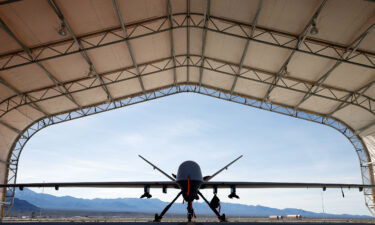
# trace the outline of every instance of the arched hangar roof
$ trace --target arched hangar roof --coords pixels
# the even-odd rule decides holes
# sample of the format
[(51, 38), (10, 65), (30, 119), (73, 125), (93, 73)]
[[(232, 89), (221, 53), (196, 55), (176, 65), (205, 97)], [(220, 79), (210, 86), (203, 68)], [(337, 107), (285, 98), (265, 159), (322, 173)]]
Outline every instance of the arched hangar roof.
[(1, 0), (0, 8), (0, 182), (9, 182), (8, 169), (13, 166), (12, 155), (15, 144), (29, 127), (36, 122), (57, 115), (136, 96), (149, 96), (167, 88), (198, 92), (202, 89), (218, 91), (232, 100), (240, 97), (256, 101), (263, 105), (280, 107), (293, 113), (304, 112), (322, 118), (322, 123), (332, 120), (341, 123), (359, 142), (354, 144), (357, 151), (362, 150), (365, 158), (360, 158), (361, 167), (367, 174), (366, 182), (374, 183), (372, 164), (375, 148), (375, 83), (375, 2), (360, 0), (309, 0), (305, 1), (291, 0), (201, 0), (115, 0), (111, 1), (91, 0), (41, 0), (29, 1)]

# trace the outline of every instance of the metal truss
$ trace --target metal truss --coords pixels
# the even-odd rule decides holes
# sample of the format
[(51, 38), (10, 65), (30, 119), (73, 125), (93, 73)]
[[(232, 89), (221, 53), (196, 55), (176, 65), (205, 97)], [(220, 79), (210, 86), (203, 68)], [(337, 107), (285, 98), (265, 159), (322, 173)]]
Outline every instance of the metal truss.
[[(203, 66), (205, 62), (205, 55), (207, 35), (207, 31), (208, 23), (210, 19), (210, 14), (211, 2), (210, 0), (206, 0), (205, 12), (203, 16), (203, 22), (202, 20), (203, 27), (202, 38), (201, 53), (202, 59), (199, 61), (201, 62), (199, 72), (199, 85), (203, 84), (202, 83), (203, 75)], [(190, 18), (192, 19), (191, 16)]]
[(0, 124), (6, 127), (14, 132), (18, 134), (19, 134), (23, 133), (18, 129), (10, 125), (3, 121), (0, 121)]
[(294, 50), (290, 53), (287, 59), (286, 59), (281, 67), (278, 72), (276, 77), (274, 79), (273, 83), (268, 89), (263, 99), (265, 101), (270, 101), (270, 96), (272, 91), (274, 90), (275, 86), (279, 81), (281, 76), (287, 76), (288, 74), (288, 66), (292, 58), (295, 54), (297, 49), (301, 49), (300, 48), (306, 39), (310, 32), (313, 26), (313, 25), (317, 19), (325, 5), (328, 0), (324, 0), (320, 5), (308, 23), (305, 27), (301, 34), (300, 34)]
[(247, 30), (252, 30), (253, 24), (242, 23), (228, 19), (221, 18), (206, 14), (188, 13), (173, 14), (173, 24), (168, 23), (169, 15), (126, 25), (128, 32), (124, 33), (122, 27), (113, 28), (82, 36), (76, 38), (83, 45), (83, 49), (77, 47), (73, 38), (31, 48), (29, 49), (36, 57), (30, 57), (22, 50), (0, 55), (0, 71), (9, 69), (50, 59), (64, 56), (110, 45), (143, 37), (171, 30), (176, 30), (189, 27), (190, 28), (203, 29), (204, 33), (208, 31), (232, 36), (251, 41), (289, 50), (317, 56), (333, 60), (368, 68), (375, 69), (375, 54), (371, 52), (367, 52), (356, 48), (349, 57), (345, 57), (345, 50), (350, 46), (343, 46), (318, 40), (308, 37), (304, 39), (299, 48), (295, 47), (300, 37), (298, 35), (294, 35), (258, 26), (256, 26), (253, 36), (249, 36)]
[[(62, 22), (65, 26), (72, 37), (74, 41), (75, 45), (79, 46), (79, 49), (83, 49), (82, 43), (78, 41), (77, 37), (76, 36), (71, 27), (65, 18), (61, 10), (58, 6), (54, 0), (48, 0), (49, 4), (51, 8), (52, 8), (56, 15)], [(90, 58), (85, 50), (81, 50), (83, 51), (80, 51), (81, 55), (87, 63), (88, 64), (90, 73), (93, 73), (94, 76), (96, 76), (102, 85), (101, 86), (106, 95), (108, 100), (113, 101), (113, 98), (107, 87), (104, 83), (101, 77), (99, 77), (96, 69)]]
[[(18, 166), (21, 152), (28, 141), (35, 134), (42, 129), (51, 125), (100, 113), (151, 100), (179, 93), (196, 93), (217, 98), (281, 114), (286, 115), (329, 126), (335, 129), (344, 135), (352, 144), (358, 156), (360, 164), (362, 177), (364, 184), (374, 184), (372, 163), (370, 165), (370, 156), (361, 139), (352, 129), (340, 121), (330, 118), (306, 112), (298, 111), (292, 108), (265, 103), (260, 99), (254, 99), (236, 95), (232, 95), (226, 90), (220, 90), (204, 86), (185, 84), (181, 84), (177, 87), (173, 85), (156, 90), (149, 91), (146, 95), (141, 93), (139, 95), (107, 103), (101, 105), (88, 107), (83, 109), (44, 118), (32, 124), (21, 133), (13, 144), (11, 151), (8, 157), (7, 183), (16, 183)], [(4, 203), (6, 213), (10, 212), (14, 198), (15, 188), (8, 188), (6, 194), (5, 205)], [(372, 189), (365, 189), (364, 193), (366, 204), (370, 211), (374, 216), (374, 202)]]
[(186, 5), (187, 13), (186, 11), (187, 19), (187, 26), (186, 30), (187, 38), (186, 36), (187, 44), (186, 42), (187, 58), (187, 77), (187, 81), (190, 81), (190, 23), (191, 19), (190, 14), (190, 0), (188, 0), (186, 1)]
[(328, 117), (332, 116), (333, 114), (349, 105), (349, 104), (344, 102), (348, 100), (348, 99), (352, 98), (353, 101), (357, 101), (357, 100), (359, 96), (360, 95), (364, 94), (368, 89), (372, 87), (372, 86), (375, 82), (375, 80), (367, 84), (362, 87), (361, 87), (352, 93), (352, 95), (348, 95), (343, 102), (342, 102), (327, 114)]
[[(233, 94), (235, 87), (237, 83), (238, 77), (241, 72), (243, 65), (245, 57), (246, 58), (250, 42), (250, 39), (248, 39), (243, 50), (236, 76), (235, 77), (231, 87), (230, 93)], [(253, 37), (257, 24), (259, 16), (263, 6), (263, 0), (259, 0), (258, 7), (255, 15), (252, 22), (252, 26), (249, 37)]]
[[(32, 60), (32, 59), (36, 58), (36, 57), (33, 51), (29, 48), (22, 42), (20, 41), (8, 26), (4, 22), (0, 17), (0, 28), (4, 30), (22, 49), (23, 54), (28, 58)], [(64, 96), (68, 99), (74, 104), (78, 107), (82, 108), (81, 107), (72, 95), (62, 86), (60, 81), (48, 70), (39, 62), (35, 62), (35, 63), (46, 75), (54, 84), (60, 88), (62, 88), (60, 91), (64, 92)]]
[[(24, 95), (17, 89), (9, 83), (2, 78), (0, 76), (0, 84), (4, 85), (6, 87), (11, 90), (19, 96), (20, 96)], [(43, 116), (50, 116), (49, 114), (37, 105), (35, 103), (31, 103), (30, 106), (32, 107), (43, 114), (45, 115)], [(29, 96), (25, 95), (24, 94), (25, 98), (26, 98), (30, 101), (32, 101)]]
[[(302, 104), (309, 98), (311, 97), (311, 93), (312, 93), (318, 90), (320, 85), (326, 80), (328, 79), (328, 78), (337, 67), (342, 64), (343, 60), (337, 60), (333, 66), (315, 82), (314, 86), (309, 89), (308, 91), (298, 103), (295, 107), (299, 107)], [(368, 29), (357, 38), (356, 39), (344, 52), (343, 54), (343, 58), (346, 59), (350, 58), (355, 51), (359, 48), (359, 46), (366, 36), (368, 36), (373, 29), (375, 28), (375, 24), (372, 24)]]
[[(130, 43), (128, 38), (124, 38), (123, 41), (125, 42), (134, 67), (135, 67), (138, 76), (138, 80), (140, 84), (143, 93), (145, 93), (146, 92), (143, 81), (140, 74), (142, 74), (141, 73), (135, 58), (131, 43)], [(123, 37), (129, 37), (127, 29), (127, 27), (122, 16), (116, 0), (112, 0), (112, 4), (114, 8), (116, 16), (121, 26), (121, 30), (123, 34)], [(134, 28), (133, 33), (135, 30)]]
[[(172, 28), (169, 32), (170, 37), (171, 53), (171, 54), (173, 58), (173, 67), (174, 65), (173, 74), (173, 82), (176, 87), (177, 83), (177, 79), (176, 64), (176, 56), (175, 52), (174, 37), (173, 31)], [(169, 17), (169, 22), (171, 27), (173, 27), (173, 23), (174, 19), (173, 18), (172, 5), (171, 0), (168, 0), (167, 3), (167, 9)]]
[[(151, 76), (160, 72), (171, 70), (181, 67), (186, 67), (188, 62), (190, 62), (189, 67), (194, 67), (217, 72), (224, 75), (246, 80), (263, 84), (272, 85), (273, 81), (277, 74), (259, 70), (251, 67), (243, 66), (241, 74), (236, 74), (240, 65), (222, 61), (213, 58), (205, 57), (205, 64), (201, 66), (201, 55), (176, 55), (176, 67), (171, 63), (174, 58), (170, 57), (155, 61), (138, 65), (140, 70), (140, 74), (134, 73), (134, 67), (128, 67), (105, 73), (99, 74), (105, 85), (109, 86), (113, 84), (139, 78), (140, 77)], [(32, 105), (42, 101), (62, 96), (65, 94), (58, 85), (45, 88), (10, 97), (0, 102), (0, 118), (12, 110), (25, 105)], [(353, 93), (349, 91), (335, 88), (330, 86), (320, 85), (319, 90), (311, 95), (335, 101), (341, 103), (354, 105), (366, 110), (375, 115), (375, 100), (363, 94), (357, 92), (354, 98)], [(98, 77), (86, 77), (60, 84), (72, 94), (99, 87), (103, 84), (97, 81)], [(275, 87), (285, 89), (298, 93), (305, 94), (315, 83), (289, 77), (282, 77)], [(198, 83), (190, 82), (193, 85)], [(292, 105), (287, 107), (296, 107)], [(295, 108), (301, 111), (301, 108)], [(241, 94), (235, 92), (233, 94)]]

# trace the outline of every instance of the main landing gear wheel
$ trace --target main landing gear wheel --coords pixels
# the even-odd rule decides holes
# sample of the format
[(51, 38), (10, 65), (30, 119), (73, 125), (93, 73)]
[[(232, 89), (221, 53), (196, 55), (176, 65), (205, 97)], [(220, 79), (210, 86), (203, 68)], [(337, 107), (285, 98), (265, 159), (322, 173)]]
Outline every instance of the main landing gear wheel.
[(154, 222), (161, 222), (161, 218), (162, 219), (156, 212), (154, 219), (153, 223)]
[(163, 210), (160, 214), (159, 216), (159, 214), (155, 214), (154, 221), (152, 222), (161, 222), (162, 219), (165, 214), (178, 198), (182, 193), (181, 191), (173, 200), (173, 201), (168, 204)]
[(227, 222), (225, 214), (220, 215), (222, 216), (218, 216), (219, 221), (222, 222)]
[(203, 195), (202, 193), (198, 191), (198, 195), (202, 197), (202, 198), (210, 208), (216, 215), (218, 218), (220, 222), (227, 222), (225, 215), (225, 214), (220, 215), (220, 213), (216, 210), (217, 209), (213, 207)]

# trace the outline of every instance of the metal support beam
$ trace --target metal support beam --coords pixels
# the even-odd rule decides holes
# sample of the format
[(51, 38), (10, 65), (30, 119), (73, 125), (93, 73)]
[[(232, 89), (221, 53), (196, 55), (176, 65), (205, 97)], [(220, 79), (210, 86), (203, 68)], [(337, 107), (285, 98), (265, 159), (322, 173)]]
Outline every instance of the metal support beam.
[(276, 77), (274, 78), (273, 82), (268, 89), (263, 99), (266, 102), (270, 102), (270, 96), (276, 85), (279, 81), (282, 76), (287, 76), (288, 70), (287, 72), (287, 68), (292, 58), (297, 51), (305, 41), (311, 30), (312, 26), (316, 21), (325, 5), (328, 0), (323, 0), (308, 23), (305, 27), (302, 32), (298, 37), (298, 39), (297, 43), (295, 47), (292, 51), (279, 70)]
[[(319, 89), (322, 84), (330, 75), (342, 62), (343, 64), (343, 60), (337, 60), (335, 64), (324, 74), (319, 78), (303, 97), (298, 103), (295, 107), (297, 108), (306, 101), (306, 100), (312, 96), (312, 93), (314, 93)], [(342, 57), (344, 59), (348, 59), (359, 47), (361, 43), (370, 32), (374, 29), (375, 25), (373, 23), (370, 27), (357, 38), (353, 41), (351, 45), (346, 49)]]
[(202, 84), (203, 74), (203, 67), (205, 60), (206, 38), (207, 40), (207, 30), (208, 22), (210, 18), (210, 9), (211, 5), (210, 0), (206, 0), (206, 4), (204, 16), (203, 21), (204, 19), (204, 24), (202, 33), (202, 37), (201, 56), (201, 61), (199, 73), (199, 86), (203, 85)]
[(48, 0), (50, 6), (54, 11), (57, 16), (65, 26), (72, 37), (76, 45), (79, 46), (81, 56), (82, 56), (87, 63), (89, 67), (89, 71), (93, 73), (96, 78), (98, 79), (102, 86), (101, 86), (105, 93), (109, 101), (113, 101), (113, 98), (104, 82), (100, 76), (99, 76), (95, 67), (84, 48), (82, 44), (77, 38), (71, 27), (65, 18), (61, 10), (58, 6), (54, 0)]
[(33, 100), (26, 94), (21, 93), (20, 91), (7, 82), (7, 81), (0, 77), (0, 84), (4, 85), (7, 88), (11, 90), (18, 95), (18, 97), (22, 98), (24, 97), (28, 100), (25, 100), (31, 102), (29, 106), (40, 112), (46, 116), (50, 116), (50, 115), (36, 104), (32, 102)]
[[(169, 30), (170, 36), (171, 54), (171, 55), (173, 59), (172, 63), (173, 63), (173, 83), (176, 87), (177, 84), (177, 80), (176, 65), (176, 58), (175, 51), (173, 29), (171, 29)], [(171, 0), (168, 0), (167, 3), (168, 18), (169, 18), (170, 27), (173, 28), (173, 16)]]
[[(267, 28), (258, 25), (255, 30), (261, 35), (255, 35), (251, 38), (243, 28), (251, 29), (252, 25), (224, 18), (216, 17), (211, 14), (209, 18), (212, 26), (205, 28), (203, 25), (205, 15), (198, 13), (190, 13), (190, 16), (194, 16), (195, 20), (190, 19), (190, 23), (189, 28), (193, 28), (205, 30), (246, 40), (249, 39), (255, 42), (275, 47), (289, 50), (333, 60), (342, 60), (346, 63), (372, 69), (375, 69), (375, 54), (369, 51), (357, 50), (355, 55), (347, 59), (343, 59), (341, 53), (348, 47), (329, 42), (312, 39), (307, 37), (302, 45), (309, 46), (314, 46), (314, 50), (308, 47), (298, 49), (291, 46), (291, 43), (297, 42), (299, 37), (289, 33), (285, 33)], [(75, 49), (71, 47), (74, 45), (74, 39), (67, 39), (45, 44), (31, 48), (31, 52), (39, 52), (37, 56), (31, 59), (24, 56), (22, 51), (18, 50), (1, 55), (0, 71), (47, 60), (61, 57), (77, 53), (84, 50), (90, 50), (132, 40), (172, 30), (186, 29), (188, 25), (175, 23), (173, 28), (165, 26), (165, 22), (168, 21), (168, 16), (162, 16), (135, 23), (129, 24), (125, 28), (132, 28), (139, 32), (131, 32), (128, 36), (124, 37), (117, 34), (123, 27), (109, 28), (77, 37), (79, 41), (86, 44), (83, 49)], [(174, 18), (179, 17), (179, 21), (186, 21), (187, 13), (175, 13)], [(234, 29), (220, 29), (215, 23), (226, 23)], [(54, 55), (44, 54), (44, 51), (53, 51)], [(102, 40), (98, 42), (91, 41), (95, 37)], [(271, 36), (271, 39), (264, 39), (263, 36)], [(359, 56), (367, 60), (358, 61)], [(232, 30), (242, 30), (241, 34)], [(279, 37), (286, 41), (279, 42)], [(160, 24), (158, 28), (153, 27), (156, 24)], [(147, 28), (141, 30), (136, 28), (140, 27)], [(203, 22), (193, 22), (196, 21), (202, 20)]]
[[(139, 75), (133, 73), (134, 67), (128, 67), (100, 74), (98, 76), (103, 76), (103, 80), (109, 85), (134, 79), (138, 79), (140, 77), (150, 76), (165, 71), (171, 70), (175, 68), (171, 63), (172, 57), (162, 59), (141, 64), (141, 66), (149, 66), (155, 69), (153, 71), (143, 72)], [(311, 94), (313, 95), (338, 102), (341, 102), (347, 103), (364, 109), (375, 115), (375, 108), (370, 107), (375, 104), (375, 100), (368, 96), (362, 94), (360, 98), (365, 100), (362, 102), (355, 102), (350, 99), (346, 101), (339, 97), (345, 94), (350, 94), (351, 92), (347, 90), (339, 89), (326, 85), (321, 85), (321, 89), (326, 90)], [(200, 66), (201, 62), (198, 60), (202, 57), (199, 55), (189, 55), (195, 63), (189, 66), (199, 69), (203, 69), (217, 72), (223, 75), (233, 77), (238, 75), (235, 71), (230, 72), (220, 69), (227, 66), (234, 68), (240, 67), (239, 65), (208, 57), (206, 59), (207, 63), (202, 67)], [(256, 83), (260, 83), (270, 85), (273, 79), (277, 74), (246, 66), (243, 67), (244, 72), (239, 75), (240, 78)], [(305, 94), (313, 84), (312, 82), (290, 77), (283, 77), (276, 86), (280, 88), (285, 89), (299, 93)], [(95, 88), (100, 87), (96, 82), (92, 82), (96, 78), (86, 77), (64, 83), (63, 84), (72, 93), (76, 93)], [(12, 96), (0, 102), (0, 117), (20, 106), (31, 103), (26, 101), (16, 102), (17, 96)], [(25, 93), (34, 96), (33, 92), (56, 93), (53, 95), (42, 95), (38, 98), (33, 98), (32, 102), (36, 103), (44, 100), (56, 98), (62, 95), (62, 93), (58, 93), (55, 86), (52, 86), (41, 89)], [(187, 55), (177, 55), (176, 58), (181, 62), (185, 62), (187, 59)], [(126, 77), (120, 76), (116, 76), (116, 79), (111, 78), (111, 74), (117, 74), (119, 73), (125, 73), (131, 75)], [(177, 63), (176, 68), (186, 67), (186, 65), (181, 63)], [(254, 75), (259, 73), (268, 78), (266, 79)], [(217, 67), (212, 67), (211, 64), (217, 65)], [(87, 86), (88, 82), (91, 85)], [(293, 105), (288, 107), (294, 107)]]
[(6, 162), (8, 161), (0, 160), (0, 163), (5, 164), (9, 165), (8, 164), (10, 163)]
[(187, 51), (187, 82), (191, 81), (190, 80), (190, 19), (191, 21), (190, 12), (190, 0), (186, 0), (186, 4), (187, 14), (186, 12), (187, 18), (187, 39), (186, 37), (187, 43), (187, 47), (186, 45)]
[(363, 133), (365, 131), (371, 127), (375, 125), (375, 121), (372, 122), (366, 125), (361, 127), (362, 128), (359, 128), (356, 130), (355, 131), (356, 134), (359, 135)]
[(2, 0), (4, 1), (0, 1), (0, 5), (4, 5), (9, 4), (20, 1), (22, 0)]
[(6, 127), (14, 132), (18, 134), (22, 134), (22, 132), (18, 129), (10, 125), (5, 122), (0, 120), (0, 124)]
[(360, 93), (364, 93), (369, 89), (375, 84), (375, 79), (369, 83), (366, 84), (358, 89), (356, 92)]
[[(248, 50), (250, 42), (251, 39), (248, 39), (246, 42), (241, 58), (237, 73), (235, 77), (232, 85), (230, 91), (231, 94), (233, 94), (237, 81), (242, 69), (244, 60), (247, 55)], [(257, 23), (261, 10), (263, 6), (263, 0), (259, 0), (258, 6), (255, 17), (253, 19), (252, 24), (251, 22), (252, 26), (251, 32), (249, 36), (250, 38), (253, 38)]]
[[(62, 86), (60, 81), (51, 73), (39, 62), (35, 62), (35, 64), (45, 72), (48, 77), (55, 85), (70, 101), (74, 103), (77, 107), (82, 108), (69, 92), (67, 90), (64, 86)], [(30, 49), (18, 39), (15, 35), (5, 23), (0, 19), (0, 26), (11, 38), (17, 42), (19, 46), (21, 46), (24, 52), (26, 53), (30, 60), (33, 60), (35, 57)]]
[(339, 103), (335, 108), (328, 113), (327, 112), (326, 116), (330, 117), (337, 112), (342, 109), (351, 104), (349, 104), (346, 102), (352, 98), (352, 102), (357, 102), (360, 97), (369, 89), (374, 85), (375, 81), (374, 79), (373, 81), (359, 88), (354, 92), (350, 94), (348, 94), (346, 98), (345, 97), (344, 102)]
[(138, 79), (143, 93), (145, 94), (146, 92), (146, 88), (145, 90), (144, 84), (140, 75), (142, 75), (141, 74), (133, 52), (132, 47), (129, 40), (128, 39), (129, 36), (128, 35), (126, 27), (124, 20), (122, 16), (116, 0), (112, 0), (112, 4), (114, 8), (116, 16), (121, 26), (124, 36), (125, 39), (124, 40), (127, 46), (129, 54), (132, 60), (132, 62), (135, 68), (138, 75)]

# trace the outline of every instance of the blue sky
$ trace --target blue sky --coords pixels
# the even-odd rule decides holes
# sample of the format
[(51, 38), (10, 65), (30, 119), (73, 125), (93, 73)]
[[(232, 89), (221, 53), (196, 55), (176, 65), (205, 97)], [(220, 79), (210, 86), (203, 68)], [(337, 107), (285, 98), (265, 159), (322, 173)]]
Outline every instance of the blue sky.
[[(330, 127), (209, 97), (191, 93), (184, 93), (151, 101), (96, 115), (52, 126), (42, 130), (31, 139), (23, 150), (19, 167), (18, 182), (117, 181), (158, 180), (167, 179), (137, 157), (139, 153), (169, 173), (175, 173), (180, 163), (186, 160), (194, 160), (200, 164), (204, 175), (211, 174), (236, 157), (243, 154), (243, 158), (226, 171), (216, 177), (215, 180), (247, 181), (314, 182), (330, 182), (361, 183), (360, 169), (357, 156), (350, 142), (341, 134)], [(341, 195), (341, 189), (329, 189), (324, 193), (319, 189), (266, 189), (238, 190), (239, 200), (228, 200), (229, 190), (224, 189), (218, 191), (222, 201), (280, 208), (299, 208), (322, 213), (322, 198), (325, 212), (334, 213), (369, 214), (364, 202), (363, 194), (355, 190), (345, 190), (345, 199)], [(56, 191), (52, 189), (36, 189), (34, 190), (59, 196), (68, 195), (85, 198), (102, 198), (139, 197), (143, 190), (135, 189), (82, 189), (75, 188)], [(162, 190), (152, 189), (150, 194), (167, 202), (174, 198), (175, 190), (168, 190), (168, 195), (162, 194)], [(211, 198), (212, 190), (202, 192)]]

